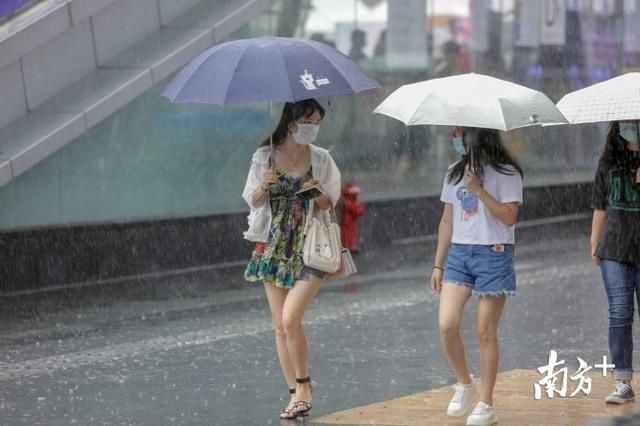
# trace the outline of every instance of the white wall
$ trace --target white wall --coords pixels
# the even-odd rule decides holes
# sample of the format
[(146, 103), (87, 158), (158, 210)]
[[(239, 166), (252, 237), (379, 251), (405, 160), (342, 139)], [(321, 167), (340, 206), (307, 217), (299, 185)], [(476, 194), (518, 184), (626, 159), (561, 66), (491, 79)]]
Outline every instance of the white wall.
[(159, 29), (160, 25), (159, 9), (157, 0), (120, 0), (103, 9), (92, 17), (98, 65), (104, 65), (126, 49)]
[(85, 20), (22, 57), (22, 65), (28, 105), (29, 109), (33, 109), (65, 87), (92, 72), (96, 67), (96, 63), (92, 40), (89, 20)]
[(19, 61), (16, 61), (0, 69), (0, 92), (2, 95), (0, 105), (0, 128), (26, 113), (26, 103)]

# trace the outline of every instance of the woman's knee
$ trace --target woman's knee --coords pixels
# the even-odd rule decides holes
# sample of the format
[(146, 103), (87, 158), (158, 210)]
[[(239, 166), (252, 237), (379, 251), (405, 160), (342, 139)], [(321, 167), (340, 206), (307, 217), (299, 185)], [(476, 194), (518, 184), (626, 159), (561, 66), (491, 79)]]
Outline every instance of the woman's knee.
[(276, 317), (272, 317), (272, 323), (273, 327), (276, 337), (284, 337), (285, 335), (285, 331), (282, 318), (280, 317), (274, 318)]
[(610, 305), (609, 310), (609, 320), (610, 326), (615, 327), (621, 327), (631, 325), (633, 321), (634, 313), (634, 307), (624, 304), (618, 304), (614, 305)]
[(449, 340), (455, 338), (459, 335), (459, 330), (460, 324), (453, 322), (441, 322), (439, 325), (439, 331), (440, 335), (443, 340)]
[(476, 332), (476, 336), (479, 344), (481, 345), (492, 344), (497, 342), (497, 331), (494, 327), (488, 326), (484, 326), (478, 325)]
[(282, 329), (285, 334), (291, 334), (298, 330), (301, 325), (301, 319), (294, 315), (284, 314), (282, 320)]

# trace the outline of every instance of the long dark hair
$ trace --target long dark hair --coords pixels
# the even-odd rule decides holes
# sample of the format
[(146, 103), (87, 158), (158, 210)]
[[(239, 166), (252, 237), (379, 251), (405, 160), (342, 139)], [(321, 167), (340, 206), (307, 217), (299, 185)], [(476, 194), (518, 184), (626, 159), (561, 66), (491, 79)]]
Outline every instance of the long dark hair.
[(502, 144), (499, 132), (493, 129), (475, 128), (465, 128), (463, 132), (465, 141), (467, 148), (467, 154), (463, 155), (461, 160), (453, 166), (448, 175), (448, 183), (457, 184), (461, 180), (473, 157), (474, 160), (472, 166), (473, 172), (480, 177), (483, 173), (483, 166), (490, 165), (501, 174), (512, 175), (514, 171), (508, 166), (512, 166), (523, 178), (523, 170), (519, 162), (514, 155), (509, 152)]
[(621, 139), (619, 132), (619, 121), (612, 121), (610, 124), (606, 139), (604, 150), (599, 161), (603, 161), (611, 165), (615, 165), (622, 168), (626, 168), (630, 167), (629, 160), (631, 156), (629, 154), (627, 150), (625, 141)]
[[(323, 119), (325, 114), (325, 110), (319, 102), (314, 99), (308, 99), (292, 103), (288, 102), (284, 104), (281, 117), (279, 122), (271, 137), (272, 137), (274, 147), (282, 143), (285, 139), (289, 130), (289, 125), (297, 120), (301, 117), (310, 117), (316, 110), (320, 115), (321, 119)], [(270, 139), (268, 136), (261, 144), (260, 146), (270, 146)]]

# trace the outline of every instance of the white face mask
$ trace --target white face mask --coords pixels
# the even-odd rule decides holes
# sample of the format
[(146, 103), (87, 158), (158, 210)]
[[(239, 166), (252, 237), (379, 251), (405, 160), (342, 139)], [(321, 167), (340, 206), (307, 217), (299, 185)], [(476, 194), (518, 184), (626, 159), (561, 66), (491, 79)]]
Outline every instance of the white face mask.
[(620, 136), (630, 143), (635, 143), (633, 144), (639, 143), (639, 133), (638, 124), (634, 123), (620, 123), (619, 125), (620, 131), (619, 129)]
[(467, 153), (467, 149), (465, 145), (464, 146), (463, 138), (461, 137), (453, 137), (452, 140), (453, 145), (454, 149), (458, 154), (462, 155), (466, 155)]
[(305, 123), (301, 124), (297, 123), (297, 131), (294, 133), (292, 133), (293, 138), (296, 143), (302, 145), (306, 145), (310, 144), (315, 141), (319, 132), (319, 125), (313, 124), (307, 124)]

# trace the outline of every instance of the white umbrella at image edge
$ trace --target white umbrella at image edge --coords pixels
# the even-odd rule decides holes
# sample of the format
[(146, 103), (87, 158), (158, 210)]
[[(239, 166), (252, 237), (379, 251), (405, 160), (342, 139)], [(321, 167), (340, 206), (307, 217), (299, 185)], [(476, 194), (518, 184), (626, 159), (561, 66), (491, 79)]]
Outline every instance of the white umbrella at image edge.
[(603, 122), (625, 120), (633, 120), (640, 119), (640, 73), (632, 72), (587, 87), (567, 94), (558, 102), (557, 106), (571, 124)]
[(480, 74), (471, 73), (467, 74), (428, 80), (402, 86), (388, 96), (373, 112), (389, 116), (399, 120), (408, 125), (442, 125), (496, 129), (506, 131), (526, 126), (546, 124), (567, 124), (567, 120), (549, 98), (541, 92), (511, 82)]

